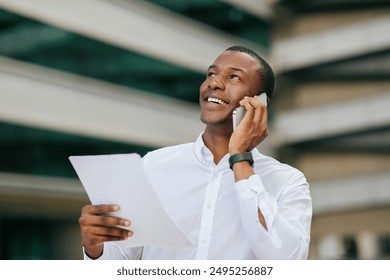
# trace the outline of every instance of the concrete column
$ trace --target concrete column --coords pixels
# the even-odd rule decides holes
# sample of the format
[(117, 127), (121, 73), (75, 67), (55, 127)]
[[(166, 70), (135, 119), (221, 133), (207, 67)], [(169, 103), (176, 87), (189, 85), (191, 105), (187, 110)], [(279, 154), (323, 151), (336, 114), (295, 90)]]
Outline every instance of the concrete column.
[(334, 234), (330, 234), (322, 237), (318, 240), (317, 252), (318, 254), (318, 259), (323, 259), (327, 260), (336, 259), (342, 259), (344, 255), (345, 251), (343, 244), (342, 236)]
[(361, 259), (367, 259), (365, 260), (375, 259), (379, 257), (378, 239), (376, 234), (372, 232), (361, 232), (363, 233), (359, 233), (356, 237), (356, 239), (358, 250), (358, 258)]

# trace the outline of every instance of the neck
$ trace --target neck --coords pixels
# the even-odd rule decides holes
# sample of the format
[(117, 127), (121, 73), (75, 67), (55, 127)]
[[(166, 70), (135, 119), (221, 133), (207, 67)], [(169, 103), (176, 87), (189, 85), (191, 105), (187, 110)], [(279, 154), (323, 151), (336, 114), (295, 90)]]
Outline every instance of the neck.
[(215, 165), (218, 164), (221, 159), (228, 153), (229, 149), (229, 143), (232, 132), (231, 129), (226, 129), (224, 126), (216, 127), (207, 126), (203, 135), (203, 140), (206, 146), (211, 152), (213, 155)]

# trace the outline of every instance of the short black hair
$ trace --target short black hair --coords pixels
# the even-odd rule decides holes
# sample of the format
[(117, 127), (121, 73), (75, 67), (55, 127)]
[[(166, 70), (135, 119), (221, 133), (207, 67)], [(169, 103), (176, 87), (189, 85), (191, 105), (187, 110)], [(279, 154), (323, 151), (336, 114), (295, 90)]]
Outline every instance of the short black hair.
[(259, 63), (261, 67), (260, 67), (262, 71), (260, 72), (261, 80), (263, 83), (263, 87), (260, 91), (259, 93), (264, 92), (266, 92), (267, 96), (271, 99), (272, 94), (273, 94), (275, 83), (275, 76), (273, 71), (269, 64), (259, 55), (254, 51), (246, 47), (240, 46), (232, 46), (228, 48), (224, 51), (236, 51), (240, 52), (245, 53), (256, 59)]

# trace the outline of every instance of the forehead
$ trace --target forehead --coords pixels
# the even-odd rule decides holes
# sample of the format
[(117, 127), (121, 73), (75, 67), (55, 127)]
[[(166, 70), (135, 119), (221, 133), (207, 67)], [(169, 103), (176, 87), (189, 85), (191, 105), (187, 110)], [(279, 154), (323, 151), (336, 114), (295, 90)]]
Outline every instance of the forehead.
[(250, 72), (252, 71), (256, 71), (260, 69), (260, 65), (258, 61), (254, 58), (248, 54), (242, 52), (236, 51), (225, 51), (219, 55), (216, 59), (213, 64), (213, 66), (220, 67), (230, 67), (243, 69)]

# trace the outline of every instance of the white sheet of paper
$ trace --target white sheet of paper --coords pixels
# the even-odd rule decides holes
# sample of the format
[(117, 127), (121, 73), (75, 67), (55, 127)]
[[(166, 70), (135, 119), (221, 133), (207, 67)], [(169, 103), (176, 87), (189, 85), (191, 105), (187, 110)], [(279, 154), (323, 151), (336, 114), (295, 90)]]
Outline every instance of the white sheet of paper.
[(132, 224), (128, 228), (134, 232), (133, 236), (123, 241), (116, 241), (117, 244), (123, 247), (134, 247), (148, 245), (152, 245), (168, 247), (185, 247), (190, 245), (187, 239), (170, 219), (167, 215), (145, 173), (141, 157), (137, 154), (116, 154), (112, 155), (78, 156), (68, 157), (74, 168), (91, 201), (92, 204), (116, 204), (120, 206), (120, 211), (111, 213), (112, 215), (130, 220)]

